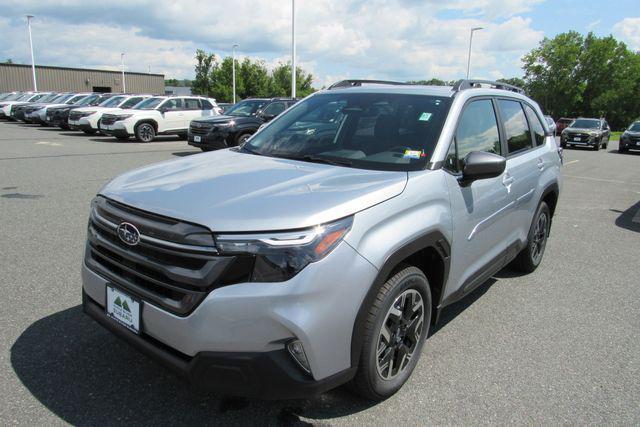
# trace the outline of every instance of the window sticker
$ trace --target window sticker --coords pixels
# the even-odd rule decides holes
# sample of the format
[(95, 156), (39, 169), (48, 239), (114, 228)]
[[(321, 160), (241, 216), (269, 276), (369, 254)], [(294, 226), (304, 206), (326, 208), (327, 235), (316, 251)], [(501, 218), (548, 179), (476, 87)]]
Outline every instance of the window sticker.
[(432, 113), (424, 112), (423, 112), (418, 119), (420, 121), (429, 121), (432, 116)]
[(407, 149), (406, 151), (405, 149), (404, 155), (403, 157), (407, 158), (416, 159), (420, 159), (421, 157), (425, 157), (426, 155), (423, 150), (411, 150)]

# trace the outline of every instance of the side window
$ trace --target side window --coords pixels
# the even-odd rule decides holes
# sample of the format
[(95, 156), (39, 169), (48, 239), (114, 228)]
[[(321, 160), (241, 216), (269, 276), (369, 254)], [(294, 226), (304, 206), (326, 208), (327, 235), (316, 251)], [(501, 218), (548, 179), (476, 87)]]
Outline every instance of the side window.
[(282, 102), (274, 102), (266, 107), (263, 112), (264, 115), (272, 116), (276, 116), (283, 112), (285, 109), (285, 104)]
[(545, 137), (544, 127), (542, 125), (537, 115), (533, 109), (527, 105), (523, 105), (535, 140), (536, 146), (544, 145)]
[(125, 109), (129, 109), (131, 108), (143, 100), (143, 98), (141, 97), (133, 97), (135, 98), (131, 98), (124, 102), (120, 108)]
[(516, 101), (500, 99), (498, 102), (506, 134), (508, 151), (509, 154), (532, 148), (532, 142), (530, 130), (523, 110), (520, 102)]
[(609, 128), (609, 126), (607, 122), (605, 120), (603, 124), (603, 129), (606, 130), (610, 129)]
[(168, 100), (162, 105), (166, 111), (171, 111), (182, 110), (182, 99), (178, 98), (172, 98)]
[(202, 110), (201, 105), (199, 99), (193, 98), (185, 98), (184, 101), (185, 104), (184, 107), (185, 110)]
[(452, 145), (447, 156), (446, 164), (448, 168), (454, 171), (461, 171), (464, 166), (464, 159), (467, 154), (474, 151), (483, 151), (502, 155), (497, 121), (492, 101), (488, 99), (484, 99), (470, 102), (465, 108), (461, 116), (455, 136), (455, 144)]
[(200, 100), (202, 104), (202, 109), (205, 110), (210, 110), (214, 107), (213, 106), (208, 100), (204, 99)]

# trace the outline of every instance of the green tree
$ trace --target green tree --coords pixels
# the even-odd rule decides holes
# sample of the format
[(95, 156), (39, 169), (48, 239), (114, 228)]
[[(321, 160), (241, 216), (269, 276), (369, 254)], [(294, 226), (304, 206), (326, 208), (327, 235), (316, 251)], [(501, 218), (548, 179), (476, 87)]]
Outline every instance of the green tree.
[(210, 91), (211, 87), (211, 72), (216, 60), (215, 55), (207, 53), (201, 49), (197, 49), (195, 57), (197, 62), (195, 68), (195, 78), (192, 85), (192, 93), (202, 95), (211, 95)]
[[(274, 69), (272, 73), (271, 86), (270, 92), (275, 96), (291, 96), (291, 63), (279, 63)], [(300, 67), (296, 67), (296, 96), (300, 98), (304, 97), (314, 92), (315, 90), (312, 86), (313, 76), (307, 73)]]
[(497, 80), (497, 82), (500, 82), (512, 85), (524, 89), (526, 85), (525, 80), (519, 77), (513, 77), (511, 78), (502, 78)]

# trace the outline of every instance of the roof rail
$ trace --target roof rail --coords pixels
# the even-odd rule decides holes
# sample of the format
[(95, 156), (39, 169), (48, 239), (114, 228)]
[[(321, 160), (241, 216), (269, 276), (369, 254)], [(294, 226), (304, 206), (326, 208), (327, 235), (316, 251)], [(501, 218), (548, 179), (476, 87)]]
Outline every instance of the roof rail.
[(524, 95), (525, 93), (524, 89), (507, 83), (487, 80), (463, 79), (457, 81), (452, 88), (454, 92), (460, 91), (473, 88), (479, 88), (483, 85), (488, 85), (492, 88), (510, 91), (522, 94)]
[(329, 90), (341, 88), (356, 87), (362, 86), (362, 84), (370, 84), (393, 85), (408, 85), (407, 83), (401, 82), (392, 81), (376, 80), (342, 80), (331, 85), (328, 89)]

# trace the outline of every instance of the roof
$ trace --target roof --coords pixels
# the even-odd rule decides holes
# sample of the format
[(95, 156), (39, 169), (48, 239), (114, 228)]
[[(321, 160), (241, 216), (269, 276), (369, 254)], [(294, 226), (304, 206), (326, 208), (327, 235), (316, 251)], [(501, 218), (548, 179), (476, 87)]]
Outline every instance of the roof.
[[(85, 71), (94, 72), (98, 72), (114, 74), (120, 75), (123, 73), (121, 71), (113, 70), (104, 70), (98, 69), (82, 68), (64, 67), (58, 66), (36, 65), (36, 69), (52, 69), (74, 71), (87, 72)], [(164, 80), (164, 74), (153, 74), (149, 73), (135, 72), (125, 71), (125, 75), (136, 75), (147, 76), (162, 77)], [(12, 64), (2, 63), (0, 66), (3, 67), (26, 68), (31, 68), (31, 65), (23, 64)]]

